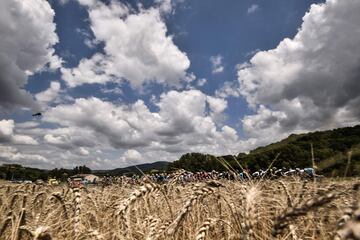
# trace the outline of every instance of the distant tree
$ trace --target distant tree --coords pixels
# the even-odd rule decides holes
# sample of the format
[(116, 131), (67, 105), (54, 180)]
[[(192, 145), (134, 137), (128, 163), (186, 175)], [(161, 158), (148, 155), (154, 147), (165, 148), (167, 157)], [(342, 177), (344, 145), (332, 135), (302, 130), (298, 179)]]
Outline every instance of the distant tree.
[(76, 166), (73, 170), (73, 174), (91, 174), (92, 172), (90, 168), (89, 168), (85, 165), (81, 166)]

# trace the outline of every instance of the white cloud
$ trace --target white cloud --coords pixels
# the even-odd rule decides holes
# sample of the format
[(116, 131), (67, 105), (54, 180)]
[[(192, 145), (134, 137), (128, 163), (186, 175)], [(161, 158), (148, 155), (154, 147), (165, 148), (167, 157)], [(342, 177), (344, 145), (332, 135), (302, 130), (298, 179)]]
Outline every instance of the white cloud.
[(209, 96), (207, 96), (207, 101), (209, 104), (210, 108), (213, 113), (220, 113), (224, 111), (227, 107), (227, 101), (225, 99), (217, 98)]
[(59, 82), (54, 81), (50, 83), (50, 87), (46, 90), (35, 95), (36, 100), (41, 103), (41, 104), (46, 106), (49, 102), (51, 102), (57, 98), (59, 94), (61, 86)]
[(1, 120), (0, 123), (0, 135), (2, 138), (6, 138), (10, 137), (13, 133), (14, 123), (14, 121), (10, 120)]
[(202, 86), (203, 86), (207, 83), (207, 79), (203, 78), (202, 78), (197, 81), (197, 85), (201, 87)]
[(101, 88), (100, 91), (105, 94), (110, 94), (123, 95), (123, 91), (121, 87), (115, 86), (116, 87), (108, 88)]
[[(64, 5), (67, 4), (70, 0), (57, 0), (57, 1), (59, 1), (59, 2), (61, 5)], [(55, 0), (56, 1), (56, 0)]]
[[(50, 110), (44, 114), (44, 119), (61, 125), (66, 126), (88, 129), (102, 137), (106, 137), (109, 143), (115, 147), (140, 146), (147, 145), (146, 139), (143, 138), (137, 128), (146, 127), (151, 127), (150, 119), (145, 121), (144, 117), (152, 118), (151, 114), (142, 101), (138, 101), (133, 105), (129, 107), (125, 106), (117, 107), (112, 103), (102, 101), (96, 98), (90, 98), (88, 99), (77, 99), (73, 105), (60, 105)], [(139, 121), (144, 121), (140, 123)]]
[(89, 155), (90, 153), (86, 148), (82, 147), (81, 146), (78, 150), (79, 154), (85, 156)]
[(61, 66), (61, 59), (54, 54), (53, 45), (58, 42), (58, 38), (55, 32), (56, 27), (53, 20), (55, 14), (47, 1), (43, 0), (24, 1), (20, 0), (2, 0), (0, 3), (0, 69), (1, 73), (0, 80), (0, 107), (12, 109), (15, 106), (21, 106), (35, 109), (39, 107), (34, 101), (30, 93), (23, 89), (27, 81), (27, 76), (44, 68), (45, 64), (49, 63), (51, 68), (55, 68)]
[(97, 43), (97, 42), (88, 38), (87, 37), (84, 41), (84, 44), (91, 49), (94, 49), (96, 47)]
[(36, 140), (29, 136), (14, 133), (14, 129), (15, 125), (13, 120), (1, 120), (0, 123), (0, 143), (5, 143), (20, 144), (24, 144), (35, 145), (39, 143)]
[(168, 14), (172, 12), (173, 11), (172, 0), (155, 0), (155, 4), (156, 2), (159, 6), (160, 12), (165, 13), (163, 14)]
[(260, 10), (260, 6), (256, 4), (252, 4), (247, 10), (247, 14), (251, 14), (256, 12)]
[(97, 136), (94, 136), (93, 132), (88, 130), (75, 127), (69, 128), (61, 128), (51, 129), (47, 130), (44, 134), (44, 142), (51, 145), (55, 146), (61, 149), (68, 150), (80, 149), (83, 148), (79, 153), (85, 153), (86, 148), (91, 148), (102, 145), (96, 141)]
[(130, 149), (126, 151), (125, 151), (123, 155), (120, 159), (126, 165), (132, 165), (143, 162), (143, 159), (141, 153), (134, 149)]
[(44, 70), (48, 70), (48, 71), (52, 72), (56, 70), (61, 68), (64, 62), (64, 60), (57, 55), (52, 55), (49, 60), (49, 66), (45, 68), (44, 69)]
[[(248, 134), (247, 138), (248, 137), (252, 137), (257, 139), (262, 138), (267, 138), (271, 141), (274, 136), (273, 133), (277, 133), (281, 132), (282, 128), (279, 122), (286, 118), (286, 116), (283, 112), (277, 111), (272, 111), (261, 105), (258, 110), (256, 115), (247, 116), (242, 120), (244, 132)], [(284, 136), (279, 136), (282, 137)]]
[[(159, 111), (152, 111), (140, 100), (130, 105), (109, 103), (96, 98), (77, 99), (74, 104), (59, 105), (47, 111), (44, 115), (43, 120), (61, 125), (64, 129), (56, 134), (53, 130), (45, 136), (45, 142), (63, 149), (71, 149), (74, 136), (84, 132), (80, 138), (102, 143), (94, 148), (100, 149), (109, 148), (123, 150), (136, 149), (143, 157), (138, 162), (156, 161), (160, 159), (150, 159), (145, 156), (154, 156), (155, 153), (162, 154), (161, 160), (175, 160), (182, 154), (188, 152), (206, 152), (216, 154), (222, 154), (237, 153), (253, 142), (239, 141), (235, 128), (220, 124), (220, 117), (227, 106), (226, 100), (208, 96), (197, 90), (188, 91), (172, 91), (162, 94), (159, 99), (154, 100), (154, 104), (158, 107)], [(83, 143), (76, 146), (81, 147)]]
[(227, 81), (228, 82), (224, 82), (223, 86), (215, 91), (215, 96), (222, 98), (226, 98), (231, 96), (234, 97), (238, 97), (241, 95), (240, 92), (239, 88), (239, 84), (235, 82), (231, 82)]
[(82, 5), (89, 7), (93, 7), (95, 5), (97, 1), (95, 0), (78, 0), (78, 2)]
[[(238, 141), (238, 136), (236, 130), (228, 126), (223, 126), (221, 130), (224, 138), (230, 139), (230, 140), (234, 142)], [(238, 152), (234, 152), (235, 155)], [(244, 148), (243, 151), (245, 150)], [(248, 150), (247, 148), (246, 150)]]
[(256, 111), (255, 115), (248, 116), (243, 119), (244, 129), (248, 136), (259, 138), (270, 135), (274, 136), (269, 141), (280, 138), (293, 131), (306, 131), (338, 127), (360, 123), (360, 94), (360, 57), (360, 49), (358, 45), (360, 38), (360, 33), (358, 25), (360, 21), (360, 2), (355, 0), (346, 1), (336, 0), (327, 0), (325, 4), (312, 5), (309, 12), (305, 14), (301, 28), (293, 39), (286, 38), (274, 49), (257, 52), (249, 63), (239, 67), (238, 76), (241, 94), (245, 97), (250, 106)]
[(12, 139), (12, 143), (17, 144), (35, 145), (38, 145), (38, 142), (36, 140), (29, 136), (17, 134), (15, 134), (14, 136), (13, 134), (11, 141)]
[(93, 37), (90, 32), (85, 29), (80, 28), (76, 28), (76, 32), (82, 37), (84, 38), (84, 44), (91, 49), (94, 49), (99, 42), (95, 39), (93, 39)]
[(23, 128), (21, 129), (33, 128), (39, 126), (39, 122), (31, 121), (26, 121), (28, 122), (16, 123), (16, 128)]
[[(84, 84), (98, 83), (102, 84), (113, 81), (118, 82), (128, 80), (132, 87), (140, 88), (144, 83), (154, 81), (162, 84), (177, 85), (186, 77), (186, 70), (190, 67), (190, 62), (185, 53), (181, 52), (174, 43), (171, 36), (167, 36), (167, 28), (161, 16), (161, 9), (152, 7), (148, 9), (141, 8), (137, 11), (130, 9), (123, 4), (112, 1), (110, 5), (106, 5), (99, 2), (80, 2), (89, 6), (88, 10), (91, 24), (91, 28), (97, 41), (105, 43), (104, 54), (97, 53), (92, 57), (88, 59), (82, 59), (77, 67), (72, 69), (62, 69), (62, 77), (70, 87), (74, 87)], [(168, 3), (165, 0), (160, 6)]]
[[(257, 49), (250, 51), (245, 54), (246, 57), (252, 57), (257, 53), (261, 51), (260, 49)], [(240, 66), (237, 66), (241, 68), (241, 63)]]
[[(260, 143), (254, 136), (245, 141), (240, 140), (235, 129), (222, 123), (220, 118), (227, 106), (226, 100), (206, 95), (198, 90), (190, 90), (188, 91), (170, 91), (153, 100), (157, 110), (151, 110), (140, 100), (131, 104), (120, 103), (116, 104), (95, 98), (81, 99), (76, 99), (74, 103), (62, 103), (54, 107), (49, 107), (41, 120), (44, 123), (51, 123), (52, 128), (43, 127), (32, 122), (16, 123), (17, 131), (12, 130), (13, 121), (5, 124), (1, 131), (2, 136), (2, 144), (11, 146), (13, 144), (10, 140), (12, 135), (29, 136), (37, 139), (40, 144), (35, 146), (29, 145), (18, 145), (18, 161), (28, 165), (34, 165), (47, 168), (60, 167), (72, 167), (85, 164), (95, 169), (109, 169), (147, 162), (176, 160), (183, 154), (189, 152), (200, 152), (214, 154), (235, 154), (240, 151), (248, 150)], [(39, 151), (44, 159), (35, 157), (33, 162), (22, 160), (27, 156), (38, 155)], [(15, 162), (15, 158), (10, 158), (10, 153), (3, 155), (0, 161)]]
[(185, 82), (190, 83), (196, 80), (196, 77), (194, 73), (190, 73), (186, 75), (184, 79)]
[(210, 111), (210, 115), (214, 122), (216, 122), (219, 126), (225, 119), (224, 110), (226, 109), (228, 104), (226, 100), (222, 98), (207, 96), (207, 102), (209, 106)]
[(223, 61), (223, 57), (220, 55), (215, 55), (217, 56), (212, 56), (210, 57), (210, 61), (212, 64), (212, 73), (215, 74), (220, 73), (224, 71)]
[(42, 165), (47, 163), (47, 159), (44, 157), (38, 154), (25, 154), (21, 153), (18, 149), (10, 146), (4, 146), (0, 145), (0, 163), (7, 163), (7, 164), (11, 163), (15, 163), (24, 165), (29, 166)]

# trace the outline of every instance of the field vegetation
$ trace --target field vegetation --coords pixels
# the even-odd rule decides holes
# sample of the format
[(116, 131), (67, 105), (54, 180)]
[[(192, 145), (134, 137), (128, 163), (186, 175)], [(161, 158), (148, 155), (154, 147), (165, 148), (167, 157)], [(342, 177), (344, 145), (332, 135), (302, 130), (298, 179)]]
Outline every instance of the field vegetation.
[(156, 184), (146, 180), (139, 184), (114, 184), (105, 187), (93, 186), (82, 189), (71, 189), (65, 185), (61, 186), (6, 184), (0, 185), (0, 240), (36, 239), (41, 240), (60, 239), (169, 239), (177, 240), (184, 239), (217, 239), (335, 239), (360, 239), (360, 224), (359, 179), (301, 179), (297, 177), (287, 177), (272, 180), (264, 179), (241, 181), (231, 181), (227, 180), (196, 182), (183, 184), (171, 181), (165, 184)]

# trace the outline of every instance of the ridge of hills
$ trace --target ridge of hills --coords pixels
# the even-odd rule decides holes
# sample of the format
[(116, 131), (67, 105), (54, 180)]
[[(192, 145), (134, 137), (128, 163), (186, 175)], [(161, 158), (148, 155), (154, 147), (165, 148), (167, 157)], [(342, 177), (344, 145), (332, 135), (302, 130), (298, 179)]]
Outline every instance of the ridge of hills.
[(319, 131), (301, 134), (292, 134), (288, 137), (278, 142), (254, 149), (248, 153), (240, 153), (235, 156), (230, 155), (217, 157), (211, 155), (198, 153), (188, 153), (183, 155), (180, 159), (169, 164), (170, 169), (182, 168), (191, 171), (207, 171), (216, 170), (221, 171), (226, 169), (221, 162), (224, 160), (235, 169), (241, 170), (239, 164), (244, 168), (254, 171), (261, 168), (265, 169), (271, 164), (278, 154), (280, 154), (272, 166), (278, 167), (295, 168), (312, 167), (312, 161), (311, 144), (313, 147), (313, 153), (317, 171), (328, 176), (342, 176), (349, 161), (348, 176), (360, 175), (360, 125), (352, 127), (347, 127), (324, 131)]

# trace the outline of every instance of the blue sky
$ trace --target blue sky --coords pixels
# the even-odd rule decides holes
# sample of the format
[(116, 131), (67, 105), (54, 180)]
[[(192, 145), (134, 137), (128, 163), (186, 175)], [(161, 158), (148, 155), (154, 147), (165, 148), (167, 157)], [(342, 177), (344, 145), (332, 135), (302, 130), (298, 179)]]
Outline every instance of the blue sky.
[[(164, 21), (168, 29), (168, 34), (174, 36), (174, 42), (182, 51), (186, 53), (191, 62), (188, 72), (192, 72), (199, 78), (207, 78), (207, 84), (198, 88), (206, 94), (214, 95), (216, 90), (220, 88), (225, 81), (234, 81), (237, 77), (236, 65), (247, 61), (254, 55), (254, 51), (272, 49), (285, 37), (293, 37), (301, 25), (303, 15), (309, 8), (311, 4), (325, 1), (288, 1), (280, 0), (271, 2), (265, 1), (243, 1), (185, 1), (178, 4), (174, 10), (174, 14), (165, 17)], [(84, 42), (87, 36), (94, 37), (88, 22), (88, 14), (85, 8), (75, 1), (70, 1), (63, 5), (58, 1), (50, 1), (52, 7), (55, 11), (54, 21), (58, 27), (56, 31), (60, 41), (55, 47), (56, 53), (66, 61), (65, 66), (75, 67), (83, 57), (91, 57), (94, 53), (102, 51), (103, 45), (98, 46), (94, 49), (89, 48)], [(125, 102), (134, 102), (139, 99), (143, 99), (148, 106), (150, 97), (154, 94), (159, 95), (165, 91), (161, 85), (154, 86), (145, 94), (133, 91), (125, 83), (122, 87), (126, 93), (120, 96), (115, 94), (103, 93), (99, 91), (100, 86), (80, 86), (69, 93), (75, 97), (81, 97), (96, 96), (102, 98), (108, 98), (111, 102), (120, 99)], [(237, 126), (240, 118), (252, 111), (247, 106), (246, 101), (240, 98), (234, 99), (230, 98), (227, 110), (227, 123)], [(30, 92), (35, 93), (46, 90), (52, 80), (62, 79), (58, 71), (56, 75), (45, 73), (32, 76), (27, 87)], [(213, 74), (210, 56), (222, 55), (223, 59), (224, 71), (218, 74)], [(122, 1), (136, 7), (138, 3), (142, 3), (146, 8), (154, 5), (154, 1)], [(253, 6), (258, 6), (252, 14), (247, 11)], [(241, 132), (241, 126), (236, 129)]]
[[(318, 1), (276, 0), (272, 1), (162, 0), (149, 1), (39, 0), (28, 2), (5, 0), (2, 9), (17, 9), (17, 14), (5, 14), (0, 23), (0, 69), (8, 69), (0, 79), (3, 96), (0, 100), (0, 162), (7, 163), (11, 162), (40, 167), (72, 167), (79, 164), (85, 164), (98, 169), (121, 167), (138, 163), (177, 159), (181, 154), (194, 151), (216, 154), (234, 154), (279, 140), (292, 133), (326, 129), (358, 124), (360, 115), (355, 106), (359, 100), (357, 74), (359, 56), (357, 20), (356, 13), (360, 5), (354, 0), (345, 3), (338, 0)], [(31, 113), (42, 111), (42, 118), (32, 118)]]

